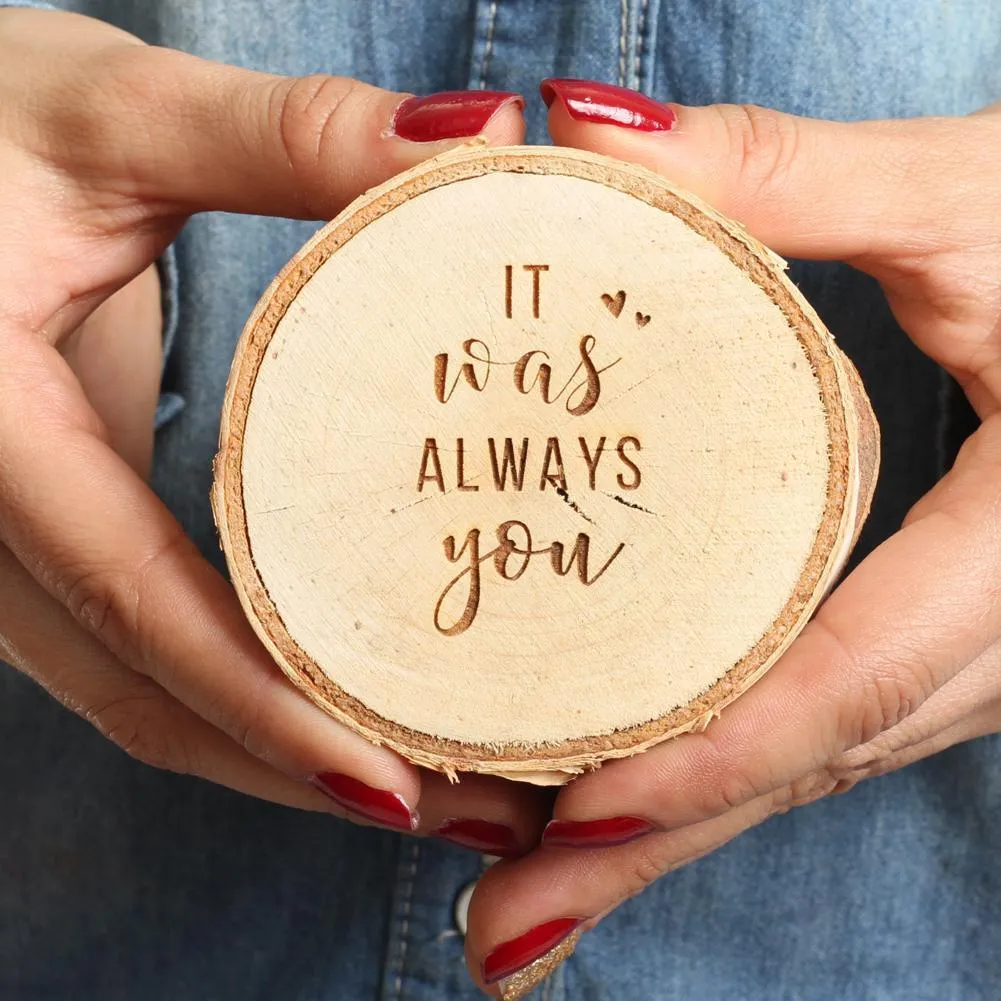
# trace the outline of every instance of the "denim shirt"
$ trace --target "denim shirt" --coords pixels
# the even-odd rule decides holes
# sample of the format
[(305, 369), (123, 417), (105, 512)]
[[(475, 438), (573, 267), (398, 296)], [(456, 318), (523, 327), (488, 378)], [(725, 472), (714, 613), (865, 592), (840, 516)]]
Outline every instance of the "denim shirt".
[[(0, 824), (0, 997), (15, 999), (363, 999), (441, 1001), (479, 997), (464, 971), (454, 902), (481, 870), (479, 858), (442, 844), (407, 840), (251, 801), (193, 780), (155, 773), (128, 760), (10, 671), (0, 693), (0, 730), (12, 751), (0, 756), (0, 796), (19, 805), (18, 824)], [(993, 0), (75, 0), (57, 5), (116, 23), (150, 42), (277, 74), (330, 72), (417, 94), (472, 87), (526, 93), (529, 143), (546, 143), (544, 108), (533, 96), (543, 76), (594, 77), (683, 103), (754, 102), (801, 114), (840, 119), (967, 113), (1001, 97), (1001, 4)], [(656, 885), (606, 920), (537, 995), (549, 1001), (658, 1001), (662, 999), (878, 999), (966, 1001), (1001, 997), (1001, 741), (990, 737), (778, 819)], [(155, 487), (210, 559), (221, 561), (207, 501), (223, 391), (236, 340), (259, 295), (317, 224), (212, 213), (192, 219), (163, 263), (168, 338), (154, 476)], [(861, 370), (884, 431), (883, 477), (860, 554), (895, 530), (908, 507), (943, 474), (972, 419), (955, 387), (898, 329), (874, 281), (842, 265), (793, 263), (792, 275)]]

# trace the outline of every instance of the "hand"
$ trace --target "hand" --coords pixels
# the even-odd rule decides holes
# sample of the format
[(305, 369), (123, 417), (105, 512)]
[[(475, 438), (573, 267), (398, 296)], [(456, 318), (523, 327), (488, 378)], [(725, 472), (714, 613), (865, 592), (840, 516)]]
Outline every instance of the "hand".
[[(154, 263), (192, 213), (210, 209), (327, 219), (366, 188), (456, 144), (455, 138), (484, 132), (496, 143), (519, 142), (524, 132), (519, 100), (513, 95), (479, 94), (475, 99), (418, 101), (339, 78), (286, 79), (243, 71), (153, 47), (99, 22), (69, 14), (4, 9), (0, 14), (0, 496), (0, 653), (134, 756), (156, 766), (194, 774), (270, 800), (421, 832), (434, 831), (447, 817), (485, 819), (497, 826), (451, 833), (474, 844), (497, 837), (512, 851), (535, 843), (541, 823), (539, 797), (498, 780), (470, 779), (457, 790), (332, 721), (289, 685), (250, 629), (230, 587), (204, 560), (142, 479), (149, 463), (160, 360), (160, 308)], [(305, 780), (319, 774), (335, 802)]]
[[(550, 131), (558, 144), (585, 148), (647, 165), (745, 224), (755, 236), (787, 257), (843, 259), (879, 279), (898, 320), (919, 348), (957, 377), (982, 421), (949, 474), (910, 512), (903, 527), (844, 581), (769, 674), (701, 733), (678, 738), (636, 758), (611, 763), (562, 790), (542, 848), (520, 861), (502, 863), (484, 876), (471, 903), (466, 953), (476, 977), (500, 976), (549, 948), (580, 919), (583, 930), (663, 874), (703, 855), (773, 815), (1001, 728), (1001, 179), (1001, 105), (969, 118), (839, 124), (799, 119), (756, 108), (656, 106), (633, 94), (632, 110), (673, 128), (648, 133), (595, 120), (621, 104), (621, 93), (581, 104), (577, 84), (559, 82), (551, 89)], [(522, 997), (520, 986), (503, 996)]]

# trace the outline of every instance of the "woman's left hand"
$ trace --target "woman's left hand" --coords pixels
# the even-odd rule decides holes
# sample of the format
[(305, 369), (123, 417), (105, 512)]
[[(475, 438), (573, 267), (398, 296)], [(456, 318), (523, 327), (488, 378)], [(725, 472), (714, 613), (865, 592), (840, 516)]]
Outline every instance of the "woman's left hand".
[(961, 741), (1001, 730), (1001, 172), (1001, 105), (966, 118), (844, 124), (801, 119), (758, 108), (661, 106), (629, 93), (564, 80), (544, 86), (554, 141), (645, 164), (745, 224), (752, 234), (787, 257), (845, 260), (880, 281), (898, 321), (919, 348), (957, 378), (982, 421), (947, 476), (909, 512), (902, 528), (847, 577), (770, 673), (701, 734), (688, 735), (579, 779), (560, 793), (544, 846), (522, 860), (497, 865), (481, 880), (470, 909), (467, 957), (476, 977), (495, 996), (519, 998), (571, 949), (575, 936), (660, 876), (707, 853), (771, 816), (916, 761)]

